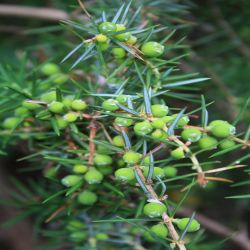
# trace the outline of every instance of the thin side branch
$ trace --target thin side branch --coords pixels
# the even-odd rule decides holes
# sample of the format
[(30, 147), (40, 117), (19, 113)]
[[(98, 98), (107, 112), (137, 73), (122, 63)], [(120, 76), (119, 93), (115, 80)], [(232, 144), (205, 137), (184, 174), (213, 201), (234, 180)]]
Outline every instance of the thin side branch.
[[(174, 243), (178, 246), (179, 250), (186, 250), (186, 248), (183, 241), (180, 241), (180, 238), (172, 222), (172, 218), (170, 218), (166, 212), (164, 214), (163, 212), (162, 218), (164, 223), (168, 229), (169, 231), (169, 233)], [(161, 199), (159, 198), (151, 184), (147, 182), (139, 166), (134, 166), (134, 168), (137, 173), (140, 177), (141, 180), (144, 184), (150, 194), (152, 198), (160, 202)]]

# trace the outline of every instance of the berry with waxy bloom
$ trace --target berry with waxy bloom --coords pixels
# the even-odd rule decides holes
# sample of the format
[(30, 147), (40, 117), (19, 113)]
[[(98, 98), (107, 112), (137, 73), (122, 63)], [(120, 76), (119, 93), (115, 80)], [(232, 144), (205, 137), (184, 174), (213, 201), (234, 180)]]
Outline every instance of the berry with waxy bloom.
[(62, 113), (64, 109), (64, 107), (63, 103), (56, 101), (51, 102), (48, 106), (49, 111), (50, 111), (54, 113)]
[(118, 104), (117, 106), (117, 101), (113, 99), (109, 99), (105, 100), (102, 104), (102, 108), (108, 111), (115, 111), (119, 109)]
[(124, 140), (122, 136), (118, 135), (119, 136), (115, 136), (113, 139), (113, 144), (118, 147), (124, 147), (125, 145), (125, 144)]
[(170, 153), (173, 158), (176, 159), (181, 159), (185, 157), (184, 151), (183, 148), (180, 147), (176, 149), (171, 151), (171, 153)]
[(135, 174), (133, 169), (129, 168), (121, 168), (115, 171), (115, 175), (116, 179), (120, 181), (125, 182), (133, 181), (135, 178)]
[(151, 203), (147, 203), (144, 207), (143, 210), (144, 214), (150, 217), (151, 218), (157, 217), (161, 217), (163, 213), (167, 211), (167, 207), (163, 204), (162, 203), (150, 202)]
[[(190, 220), (190, 218), (184, 218), (180, 219), (174, 219), (174, 221), (173, 221), (181, 231), (184, 231)], [(187, 230), (187, 232), (194, 232), (199, 230), (200, 228), (200, 224), (197, 220), (193, 219)]]
[(64, 177), (61, 181), (62, 184), (67, 187), (70, 187), (75, 185), (82, 181), (82, 177), (77, 175), (68, 175)]
[(205, 136), (199, 140), (198, 143), (200, 148), (203, 149), (212, 149), (216, 148), (218, 143), (217, 139), (214, 138), (210, 136)]
[(202, 134), (201, 133), (198, 129), (192, 128), (186, 128), (188, 129), (184, 129), (181, 134), (181, 136), (185, 141), (196, 142), (200, 139)]
[(141, 159), (142, 155), (136, 152), (132, 151), (130, 151), (126, 152), (123, 156), (123, 160), (128, 164), (134, 164), (138, 163)]
[(107, 36), (102, 34), (99, 34), (95, 36), (96, 41), (100, 43), (102, 43), (107, 42), (108, 38)]
[(156, 104), (151, 106), (152, 115), (155, 117), (159, 118), (163, 117), (167, 115), (169, 110), (168, 107), (168, 106), (160, 104)]
[(73, 172), (77, 174), (83, 174), (87, 172), (88, 168), (86, 165), (78, 164), (77, 164), (73, 166)]
[(100, 183), (103, 179), (103, 174), (99, 171), (94, 168), (90, 169), (84, 176), (84, 179), (90, 184), (96, 184)]
[(116, 47), (112, 49), (112, 54), (113, 54), (115, 58), (120, 59), (124, 58), (126, 55), (126, 53), (124, 49), (122, 48)]
[(64, 120), (70, 123), (75, 122), (77, 120), (78, 116), (77, 114), (73, 112), (68, 112), (70, 113), (65, 114), (63, 117)]
[(116, 31), (116, 24), (115, 24), (111, 22), (104, 22), (100, 24), (99, 27), (99, 31), (103, 34), (108, 34)]
[(177, 173), (177, 169), (175, 167), (167, 166), (168, 167), (164, 167), (163, 169), (166, 177), (171, 177), (169, 178), (175, 177)]
[(213, 135), (220, 138), (225, 138), (235, 134), (236, 130), (234, 126), (230, 124), (226, 121), (217, 120), (212, 122), (209, 125), (210, 130)]
[(6, 118), (3, 122), (3, 127), (6, 129), (14, 129), (20, 122), (21, 121), (20, 118), (14, 117), (8, 117), (10, 118)]
[(121, 117), (116, 117), (114, 122), (119, 126), (128, 127), (132, 125), (133, 125), (134, 121), (133, 123), (133, 119), (129, 118)]
[(71, 108), (77, 111), (82, 111), (86, 109), (87, 107), (87, 105), (85, 101), (81, 100), (73, 100), (71, 104)]
[(168, 230), (164, 224), (160, 223), (159, 223), (155, 225), (151, 227), (150, 226), (150, 231), (157, 235), (159, 237), (164, 239), (166, 238), (168, 234)]
[(101, 154), (97, 154), (94, 158), (94, 162), (97, 166), (101, 166), (110, 165), (112, 163), (112, 159), (109, 155)]
[(151, 41), (149, 42), (147, 42), (142, 45), (141, 50), (143, 54), (147, 57), (151, 57), (152, 58), (161, 56), (164, 52), (164, 46), (157, 42)]
[(235, 146), (236, 143), (232, 140), (230, 139), (225, 139), (220, 142), (219, 143), (219, 147), (223, 150), (230, 148), (234, 146)]
[(152, 132), (153, 128), (150, 122), (146, 121), (142, 121), (144, 122), (139, 122), (134, 125), (134, 130), (137, 135), (139, 135), (143, 136), (148, 134)]

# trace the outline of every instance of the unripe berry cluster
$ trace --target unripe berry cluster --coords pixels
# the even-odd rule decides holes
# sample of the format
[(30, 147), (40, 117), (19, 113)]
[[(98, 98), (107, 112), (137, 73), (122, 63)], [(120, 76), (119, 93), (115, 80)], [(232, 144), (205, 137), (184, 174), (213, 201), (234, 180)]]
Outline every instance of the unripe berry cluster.
[[(168, 182), (182, 179), (182, 171), (178, 168), (185, 165), (185, 171), (192, 171), (191, 175), (198, 177), (191, 185), (198, 184), (203, 187), (207, 184), (207, 179), (198, 158), (201, 152), (218, 149), (229, 151), (234, 147), (237, 141), (235, 126), (224, 120), (216, 120), (206, 124), (193, 123), (192, 113), (178, 112), (180, 108), (172, 107), (167, 100), (158, 96), (170, 90), (159, 92), (162, 87), (163, 71), (169, 70), (168, 62), (163, 57), (165, 48), (162, 42), (150, 41), (132, 29), (128, 29), (125, 24), (105, 21), (96, 25), (95, 31), (91, 32), (91, 38), (81, 42), (86, 50), (77, 62), (88, 53), (89, 57), (99, 54), (98, 61), (90, 64), (86, 72), (88, 84), (75, 89), (71, 86), (62, 90), (58, 88), (54, 90), (47, 86), (41, 88), (40, 95), (20, 102), (13, 116), (6, 118), (3, 123), (4, 132), (10, 133), (16, 129), (32, 132), (38, 130), (47, 133), (48, 137), (41, 136), (39, 143), (35, 144), (45, 157), (43, 173), (45, 177), (56, 183), (56, 189), (60, 185), (59, 198), (63, 203), (54, 214), (64, 209), (66, 214), (71, 214), (71, 219), (63, 222), (71, 241), (82, 247), (82, 243), (86, 241), (92, 246), (96, 246), (98, 241), (108, 241), (109, 235), (97, 230), (88, 213), (101, 220), (107, 215), (113, 218), (121, 211), (128, 217), (134, 216), (148, 219), (143, 224), (147, 230), (142, 234), (147, 241), (154, 242), (170, 237), (173, 247), (183, 244), (179, 236), (184, 232), (194, 232), (200, 229), (200, 223), (192, 218), (172, 218), (171, 202), (167, 202)], [(48, 63), (41, 66), (43, 77), (55, 84), (63, 84), (69, 79), (56, 64)], [(125, 62), (123, 67), (116, 69), (117, 62)], [(115, 87), (108, 83), (113, 80), (119, 83)], [(111, 59), (111, 64), (103, 55), (104, 51)], [(124, 227), (121, 231), (126, 233), (131, 229)], [(145, 197), (140, 200), (141, 190), (145, 193)], [(93, 74), (88, 72), (94, 68), (98, 71)], [(89, 95), (85, 100), (79, 97)], [(100, 80), (103, 84), (94, 84)], [(127, 220), (121, 218), (119, 223)], [(110, 224), (110, 228), (118, 229)], [(86, 249), (91, 249), (88, 244)]]

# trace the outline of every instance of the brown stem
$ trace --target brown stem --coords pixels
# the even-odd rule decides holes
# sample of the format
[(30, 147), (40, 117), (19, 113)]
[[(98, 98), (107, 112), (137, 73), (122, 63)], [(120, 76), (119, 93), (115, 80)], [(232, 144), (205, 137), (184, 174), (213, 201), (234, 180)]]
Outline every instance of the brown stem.
[(205, 173), (204, 173), (202, 168), (195, 154), (192, 153), (192, 152), (187, 145), (180, 140), (175, 136), (170, 136), (172, 137), (168, 137), (170, 138), (168, 139), (173, 141), (183, 148), (183, 150), (190, 156), (188, 156), (192, 162), (193, 164), (193, 170), (194, 168), (197, 172), (198, 173), (197, 180), (200, 185), (200, 186), (204, 187), (206, 186), (208, 181), (207, 181), (205, 177)]
[[(179, 250), (186, 250), (186, 248), (183, 242), (179, 240), (180, 238), (172, 222), (172, 218), (170, 218), (166, 212), (164, 214), (163, 212), (162, 218), (164, 223), (168, 229), (169, 230), (169, 234), (171, 237), (174, 243), (178, 246)], [(144, 184), (151, 196), (151, 198), (156, 200), (159, 201), (161, 200), (156, 193), (151, 184), (147, 182), (139, 166), (134, 166), (135, 171), (136, 171), (139, 176), (141, 180)]]
[(96, 148), (95, 143), (93, 141), (94, 137), (95, 138), (97, 130), (97, 125), (96, 121), (92, 121), (89, 125), (88, 128), (90, 129), (89, 138), (89, 157), (88, 161), (89, 165), (93, 165), (94, 160), (94, 156)]

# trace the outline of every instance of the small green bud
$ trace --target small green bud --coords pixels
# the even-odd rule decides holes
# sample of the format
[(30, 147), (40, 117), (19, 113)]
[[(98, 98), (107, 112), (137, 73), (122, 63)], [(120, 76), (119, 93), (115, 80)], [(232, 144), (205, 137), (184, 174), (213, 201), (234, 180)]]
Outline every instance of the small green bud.
[(126, 32), (119, 34), (115, 35), (115, 37), (118, 41), (123, 42), (127, 42), (131, 37), (132, 36), (130, 32)]
[(128, 127), (132, 125), (133, 123), (133, 119), (120, 117), (116, 117), (114, 122), (119, 126)]
[(150, 202), (152, 203), (148, 203), (144, 206), (143, 210), (144, 214), (150, 217), (151, 218), (157, 217), (161, 217), (163, 213), (167, 211), (167, 207), (164, 204), (160, 203)]
[(142, 45), (141, 50), (143, 54), (147, 57), (157, 57), (161, 56), (164, 52), (164, 46), (157, 42), (151, 41), (149, 42), (147, 42)]
[(216, 124), (215, 121), (212, 123), (210, 123), (209, 127), (211, 131), (212, 134), (217, 137), (221, 138), (225, 138), (231, 135), (234, 135), (236, 131), (235, 127), (228, 123), (229, 122), (223, 121), (217, 121), (217, 123)]
[(137, 41), (137, 37), (136, 37), (132, 35), (126, 42), (126, 43), (130, 45), (134, 45)]
[(204, 136), (204, 137), (200, 139), (198, 143), (200, 148), (203, 149), (213, 149), (217, 147), (218, 142), (215, 138), (208, 136)]
[[(162, 168), (158, 167), (154, 167), (153, 174), (153, 179), (157, 179), (157, 177), (162, 178), (166, 177), (165, 176), (164, 170)], [(149, 172), (149, 167), (144, 167), (143, 172), (145, 177), (147, 177)]]
[(157, 119), (154, 119), (151, 124), (152, 124), (153, 127), (157, 129), (161, 129), (164, 128), (165, 124), (166, 124), (164, 120), (161, 118)]
[(117, 101), (113, 99), (109, 99), (105, 100), (102, 104), (102, 108), (108, 111), (115, 111), (119, 109), (119, 107), (117, 105)]
[(173, 158), (176, 159), (181, 159), (185, 157), (184, 151), (182, 147), (180, 147), (176, 149), (171, 151), (171, 153), (170, 153)]
[(15, 110), (15, 115), (19, 117), (26, 117), (31, 116), (30, 112), (28, 111), (30, 110), (24, 107), (20, 107)]
[(117, 32), (121, 31), (126, 30), (126, 26), (123, 24), (116, 24), (116, 32)]
[(154, 117), (158, 117), (159, 118), (163, 117), (167, 115), (169, 110), (168, 107), (169, 106), (158, 104), (154, 104), (156, 105), (152, 105), (151, 108), (152, 113)]
[(162, 139), (164, 135), (164, 131), (163, 131), (160, 129), (156, 129), (155, 131), (151, 133), (151, 136), (156, 139)]
[(170, 177), (171, 178), (176, 176), (177, 174), (177, 169), (175, 167), (167, 166), (168, 167), (164, 167), (163, 169), (166, 177)]
[(71, 108), (71, 105), (73, 101), (74, 97), (72, 96), (68, 96), (64, 98), (63, 97), (62, 103), (63, 103), (65, 107), (70, 108)]
[(100, 24), (99, 27), (99, 31), (103, 34), (108, 34), (116, 31), (116, 24), (115, 24), (111, 22), (104, 22)]
[(90, 184), (96, 184), (100, 183), (103, 179), (103, 174), (99, 171), (93, 168), (94, 169), (91, 169), (86, 173), (84, 177), (86, 181)]
[(75, 122), (77, 120), (78, 116), (77, 114), (73, 112), (68, 112), (70, 113), (65, 114), (63, 117), (64, 120), (70, 123)]
[(107, 36), (102, 34), (99, 34), (95, 36), (96, 41), (100, 43), (102, 43), (107, 42), (108, 38)]
[(87, 107), (87, 105), (85, 101), (81, 100), (74, 100), (73, 102), (72, 100), (71, 107), (71, 108), (78, 111), (82, 111), (86, 109)]
[(58, 172), (58, 169), (56, 167), (52, 167), (50, 168), (45, 170), (44, 173), (44, 177), (49, 179), (54, 178), (55, 178)]
[(85, 240), (86, 240), (87, 236), (85, 232), (83, 231), (77, 231), (72, 233), (69, 235), (69, 236), (72, 241), (80, 243), (81, 242)]
[(219, 143), (219, 147), (223, 150), (230, 148), (234, 146), (235, 146), (235, 142), (233, 140), (229, 139), (225, 139), (223, 140)]
[(12, 130), (13, 129), (16, 127), (17, 127), (17, 126), (20, 122), (21, 121), (20, 118), (14, 117), (8, 117), (10, 118), (6, 118), (3, 122), (3, 127), (6, 129)]
[(97, 195), (93, 192), (85, 190), (86, 191), (84, 191), (80, 193), (79, 194), (77, 198), (78, 202), (83, 205), (93, 205), (97, 200)]
[(198, 129), (188, 128), (186, 129), (184, 129), (181, 134), (181, 136), (185, 141), (196, 142), (200, 139), (202, 134), (201, 133)]
[[(181, 128), (188, 124), (190, 120), (189, 117), (184, 115), (185, 116), (183, 116), (178, 120), (177, 125), (178, 128)], [(177, 115), (178, 114), (174, 114), (173, 116), (172, 114), (172, 119), (173, 117), (172, 122), (173, 122)]]
[(60, 68), (55, 64), (53, 63), (46, 63), (41, 67), (41, 71), (43, 74), (48, 76), (53, 75), (60, 72)]
[(98, 46), (99, 47), (101, 51), (106, 51), (109, 47), (109, 41), (101, 43), (99, 43)]
[(49, 111), (50, 111), (54, 113), (62, 113), (64, 109), (64, 107), (63, 103), (56, 101), (51, 102), (48, 106)]
[[(115, 38), (120, 41), (123, 42), (124, 42), (128, 41), (131, 37), (132, 36), (130, 32), (126, 32), (119, 34), (115, 35)], [(116, 32), (117, 32), (121, 31), (126, 30), (126, 26), (123, 24), (116, 24)]]
[(121, 168), (115, 171), (115, 175), (116, 179), (120, 181), (125, 182), (133, 181), (135, 178), (135, 174), (133, 169), (129, 168)]
[(77, 174), (83, 174), (87, 172), (88, 168), (86, 165), (78, 164), (77, 164), (73, 166), (73, 172)]
[(112, 164), (112, 159), (109, 155), (101, 154), (97, 154), (94, 158), (94, 163), (99, 166), (103, 166)]
[(52, 79), (53, 83), (57, 84), (59, 85), (64, 83), (69, 79), (67, 75), (60, 73), (59, 74), (53, 75)]
[(113, 144), (118, 147), (124, 147), (125, 145), (125, 143), (123, 137), (118, 135), (119, 136), (115, 136), (113, 139)]
[(124, 167), (126, 165), (124, 160), (122, 159), (118, 159), (116, 162), (117, 166), (120, 167)]
[(113, 54), (115, 58), (120, 59), (124, 58), (126, 55), (126, 53), (124, 49), (122, 48), (116, 47), (112, 49), (112, 54)]
[(58, 117), (57, 119), (56, 117), (57, 126), (58, 124), (59, 129), (64, 129), (68, 126), (68, 122), (63, 118), (62, 117)]
[(161, 224), (163, 223), (159, 223), (155, 225), (150, 228), (150, 231), (157, 235), (159, 237), (164, 239), (166, 238), (168, 234), (168, 230), (165, 225)]
[(171, 116), (165, 116), (161, 118), (166, 124), (170, 124), (173, 120), (174, 118)]
[(142, 163), (144, 166), (148, 166), (150, 163), (150, 156), (149, 155), (147, 156), (144, 158), (143, 157)]
[(119, 103), (123, 105), (127, 105), (128, 97), (130, 96), (126, 95), (120, 95), (116, 97), (116, 99)]
[(142, 156), (140, 156), (142, 155), (138, 153), (133, 151), (130, 151), (126, 152), (123, 156), (123, 160), (128, 164), (135, 164), (139, 162)]
[[(175, 219), (174, 222), (181, 231), (184, 231), (190, 220), (190, 218), (183, 218), (181, 219)], [(187, 230), (187, 232), (194, 232), (199, 230), (200, 229), (200, 225), (198, 221), (194, 219), (193, 219)]]
[(144, 122), (139, 122), (134, 125), (134, 132), (138, 135), (143, 136), (148, 134), (152, 132), (153, 128), (150, 122), (146, 121), (142, 121)]
[(61, 181), (62, 184), (67, 187), (70, 187), (75, 185), (82, 181), (82, 177), (77, 175), (68, 175), (64, 177)]
[(95, 236), (96, 239), (99, 240), (105, 240), (109, 239), (109, 236), (105, 233), (97, 233)]
[(46, 93), (42, 95), (41, 95), (40, 99), (43, 101), (48, 102), (56, 101), (57, 97), (56, 91), (53, 91)]
[(85, 226), (81, 221), (77, 220), (70, 220), (67, 225), (66, 228), (68, 230), (72, 232), (81, 230), (85, 228)]

